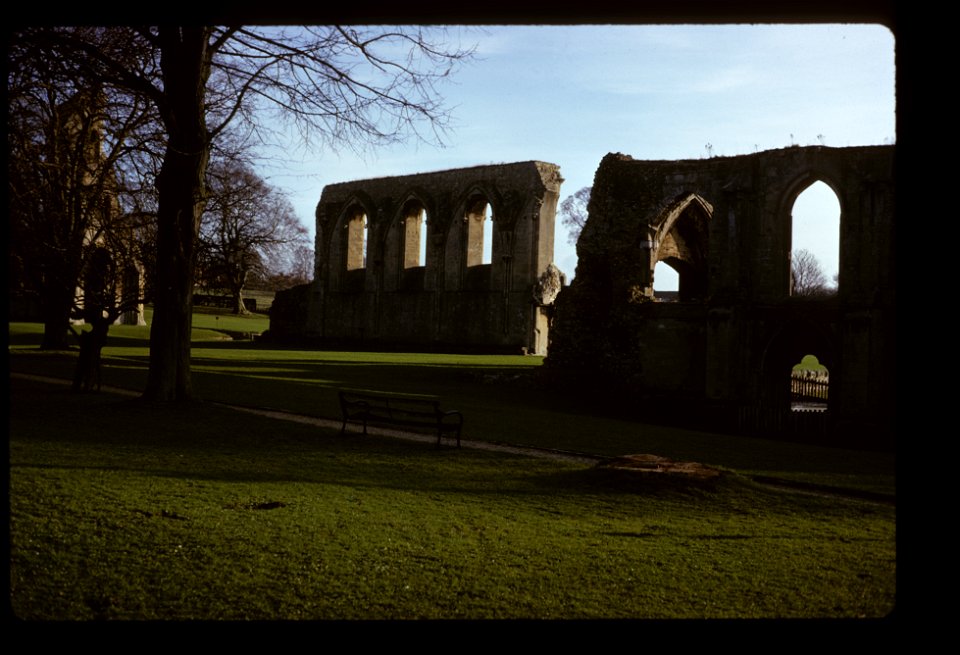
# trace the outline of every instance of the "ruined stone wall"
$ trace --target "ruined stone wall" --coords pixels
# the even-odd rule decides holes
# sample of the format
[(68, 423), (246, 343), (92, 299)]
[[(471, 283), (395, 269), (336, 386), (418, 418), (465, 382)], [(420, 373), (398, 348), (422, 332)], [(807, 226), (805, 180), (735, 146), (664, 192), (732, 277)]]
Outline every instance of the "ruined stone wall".
[[(302, 307), (297, 312), (285, 310), (286, 295), (278, 294), (279, 309), (271, 321), (271, 333), (278, 337), (290, 336), (318, 339), (331, 343), (438, 348), (443, 347), (545, 353), (547, 344), (545, 307), (534, 298), (534, 285), (553, 260), (555, 211), (562, 179), (557, 165), (531, 161), (343, 183), (325, 186), (317, 210), (315, 279), (308, 291), (300, 290), (289, 299)], [(489, 240), (490, 260), (483, 259), (484, 242)]]
[[(894, 401), (894, 318), (895, 294), (893, 146), (851, 148), (794, 147), (742, 156), (680, 161), (639, 161), (618, 153), (606, 156), (597, 171), (589, 208), (589, 217), (577, 246), (579, 260), (574, 282), (557, 300), (547, 367), (554, 376), (641, 397), (691, 400), (694, 404), (732, 407), (785, 405), (789, 367), (807, 352), (815, 351), (830, 362), (830, 413), (839, 422), (891, 422)], [(790, 297), (791, 212), (796, 196), (817, 179), (834, 189), (841, 206), (839, 290), (835, 297), (819, 300)], [(653, 277), (656, 262), (666, 261), (680, 273), (679, 304), (654, 302)]]

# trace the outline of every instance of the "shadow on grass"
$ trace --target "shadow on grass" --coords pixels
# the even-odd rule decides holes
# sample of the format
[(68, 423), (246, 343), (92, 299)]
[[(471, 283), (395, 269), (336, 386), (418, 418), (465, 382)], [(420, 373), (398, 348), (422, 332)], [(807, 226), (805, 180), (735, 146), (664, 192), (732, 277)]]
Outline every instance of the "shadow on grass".
[[(646, 453), (768, 475), (807, 474), (866, 478), (869, 485), (894, 490), (894, 456), (890, 453), (869, 453), (646, 424), (603, 414), (598, 407), (572, 401), (540, 389), (530, 378), (537, 369), (527, 366), (489, 366), (409, 362), (341, 361), (351, 354), (317, 353), (316, 359), (293, 354), (289, 359), (277, 351), (258, 351), (259, 360), (251, 357), (248, 345), (223, 347), (237, 351), (237, 359), (207, 357), (199, 347), (194, 358), (193, 381), (195, 393), (202, 399), (243, 406), (278, 409), (307, 416), (339, 418), (338, 389), (350, 388), (381, 392), (407, 393), (440, 398), (445, 409), (458, 409), (465, 415), (464, 438), (613, 456)], [(143, 389), (149, 357), (144, 353), (105, 357), (102, 383), (132, 389)], [(12, 370), (71, 379), (76, 355), (34, 352), (10, 357)], [(192, 425), (181, 428), (191, 434), (203, 420), (197, 417)], [(153, 412), (175, 412), (180, 410), (158, 407)], [(149, 416), (138, 420), (149, 423)]]
[(522, 455), (468, 450), (373, 436), (365, 436), (245, 414), (198, 401), (169, 407), (105, 394), (80, 395), (43, 383), (14, 379), (10, 398), (17, 409), (10, 416), (11, 468), (123, 472), (175, 479), (223, 482), (328, 484), (361, 490), (371, 488), (484, 496), (492, 494), (534, 498), (576, 494), (677, 494), (681, 497), (724, 489), (724, 485), (699, 486), (694, 492), (685, 485), (663, 484), (650, 481), (628, 483), (583, 465), (533, 459)]

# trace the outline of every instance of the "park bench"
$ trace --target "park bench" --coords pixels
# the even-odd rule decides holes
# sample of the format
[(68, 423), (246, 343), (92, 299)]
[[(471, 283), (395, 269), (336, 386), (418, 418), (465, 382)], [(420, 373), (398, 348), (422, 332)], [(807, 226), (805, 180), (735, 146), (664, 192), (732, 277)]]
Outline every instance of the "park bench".
[(458, 449), (460, 445), (462, 422), (462, 413), (456, 410), (443, 411), (440, 407), (440, 401), (379, 394), (369, 394), (347, 391), (339, 391), (339, 397), (343, 420), (341, 434), (345, 433), (347, 422), (363, 422), (363, 433), (367, 435), (367, 425), (372, 424), (405, 427), (430, 428), (436, 430), (438, 449), (444, 435), (455, 435)]

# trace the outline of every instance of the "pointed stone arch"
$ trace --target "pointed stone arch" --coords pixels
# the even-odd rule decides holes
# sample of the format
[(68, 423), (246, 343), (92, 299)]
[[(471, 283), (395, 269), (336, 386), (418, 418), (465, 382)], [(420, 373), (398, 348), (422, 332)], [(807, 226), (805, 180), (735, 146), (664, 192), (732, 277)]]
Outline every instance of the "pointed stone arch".
[(836, 369), (837, 351), (835, 340), (828, 326), (805, 318), (793, 318), (782, 323), (766, 341), (760, 363), (760, 386), (761, 400), (770, 407), (785, 411), (790, 409), (790, 375), (793, 366), (808, 354), (816, 355), (821, 364), (831, 371), (835, 386), (839, 382)]
[(792, 262), (793, 254), (797, 249), (794, 244), (794, 233), (795, 229), (793, 211), (799, 197), (817, 183), (822, 183), (832, 191), (838, 203), (840, 212), (837, 220), (836, 231), (836, 247), (838, 255), (838, 278), (836, 289), (839, 293), (842, 278), (843, 262), (843, 254), (841, 246), (841, 234), (843, 227), (845, 208), (845, 204), (841, 186), (837, 184), (830, 172), (815, 168), (808, 168), (791, 179), (785, 186), (778, 208), (778, 215), (786, 227), (785, 232), (787, 239), (785, 262), (787, 284), (786, 295), (793, 295), (793, 289)]
[(462, 196), (458, 216), (462, 216), (465, 228), (464, 243), (464, 263), (466, 267), (479, 266), (489, 262), (484, 260), (485, 237), (492, 240), (489, 244), (492, 259), (492, 251), (497, 248), (495, 232), (492, 228), (497, 222), (502, 206), (500, 194), (483, 184), (476, 183), (471, 185)]
[(403, 195), (385, 233), (383, 246), (384, 258), (384, 289), (389, 290), (397, 289), (404, 290), (419, 289), (423, 287), (424, 275), (428, 257), (432, 254), (429, 250), (427, 230), (429, 222), (434, 214), (429, 208), (431, 204), (426, 193), (417, 189), (412, 189)]
[[(546, 375), (603, 398), (626, 391), (626, 401), (657, 411), (668, 402), (684, 403), (684, 415), (696, 404), (704, 420), (718, 419), (743, 434), (806, 440), (837, 439), (831, 443), (893, 443), (897, 411), (896, 324), (898, 245), (896, 219), (905, 206), (897, 206), (895, 175), (896, 149), (890, 146), (835, 147), (793, 147), (709, 160), (642, 161), (614, 152), (603, 159), (595, 176), (589, 217), (577, 246), (579, 258), (575, 279), (558, 297)], [(840, 288), (836, 297), (797, 299), (788, 297), (792, 210), (797, 196), (815, 181), (823, 181), (836, 196), (840, 209), (839, 244)], [(707, 293), (702, 302), (672, 304), (643, 302), (652, 296), (651, 268), (668, 254), (667, 234), (692, 243), (697, 231), (708, 237), (709, 250), (687, 259), (706, 263)], [(807, 354), (816, 355), (829, 371), (829, 409), (825, 412), (790, 412), (791, 367)], [(686, 365), (691, 383), (676, 385), (654, 372)]]
[(650, 280), (654, 280), (654, 268), (658, 262), (664, 262), (679, 274), (679, 301), (703, 300), (707, 291), (707, 263), (709, 251), (709, 222), (713, 213), (713, 206), (698, 194), (685, 192), (679, 196), (651, 223), (647, 241), (653, 253), (650, 259)]
[(430, 208), (424, 193), (412, 190), (401, 203), (396, 219), (403, 223), (401, 256), (402, 268), (407, 269), (426, 266), (426, 262), (429, 255), (426, 251), (429, 241), (427, 237), (428, 226), (434, 213)]
[(364, 288), (369, 250), (372, 220), (376, 213), (375, 204), (370, 198), (360, 194), (355, 194), (344, 203), (330, 236), (330, 278), (334, 289), (345, 291), (359, 291)]
[(488, 288), (491, 266), (484, 263), (484, 245), (485, 237), (491, 240), (491, 259), (496, 258), (499, 248), (497, 241), (497, 230), (488, 228), (496, 225), (498, 213), (501, 206), (500, 195), (496, 190), (487, 184), (474, 182), (468, 185), (455, 204), (454, 216), (447, 233), (444, 264), (447, 290), (468, 289), (480, 290)]

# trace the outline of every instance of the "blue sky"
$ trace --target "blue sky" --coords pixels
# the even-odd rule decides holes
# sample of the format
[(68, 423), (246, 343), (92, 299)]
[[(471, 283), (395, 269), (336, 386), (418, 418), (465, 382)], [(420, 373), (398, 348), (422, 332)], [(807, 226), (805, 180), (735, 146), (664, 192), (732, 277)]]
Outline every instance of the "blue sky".
[[(262, 174), (289, 194), (302, 221), (313, 231), (313, 212), (325, 184), (503, 162), (538, 160), (559, 164), (564, 180), (560, 200), (591, 184), (599, 162), (608, 152), (621, 152), (637, 159), (686, 159), (737, 155), (792, 145), (858, 146), (895, 143), (894, 36), (881, 25), (830, 24), (824, 25), (696, 25), (485, 26), (462, 29), (462, 42), (477, 44), (477, 56), (440, 89), (455, 121), (444, 148), (414, 143), (379, 149), (362, 157), (350, 151), (311, 153), (287, 146), (287, 161), (262, 167)], [(817, 185), (798, 199), (793, 218), (804, 229), (795, 231), (795, 246), (810, 249), (818, 256), (831, 279), (836, 269), (836, 197), (823, 185)], [(558, 219), (555, 262), (570, 278), (575, 273), (576, 255)], [(657, 288), (675, 288), (675, 278), (657, 268)]]

